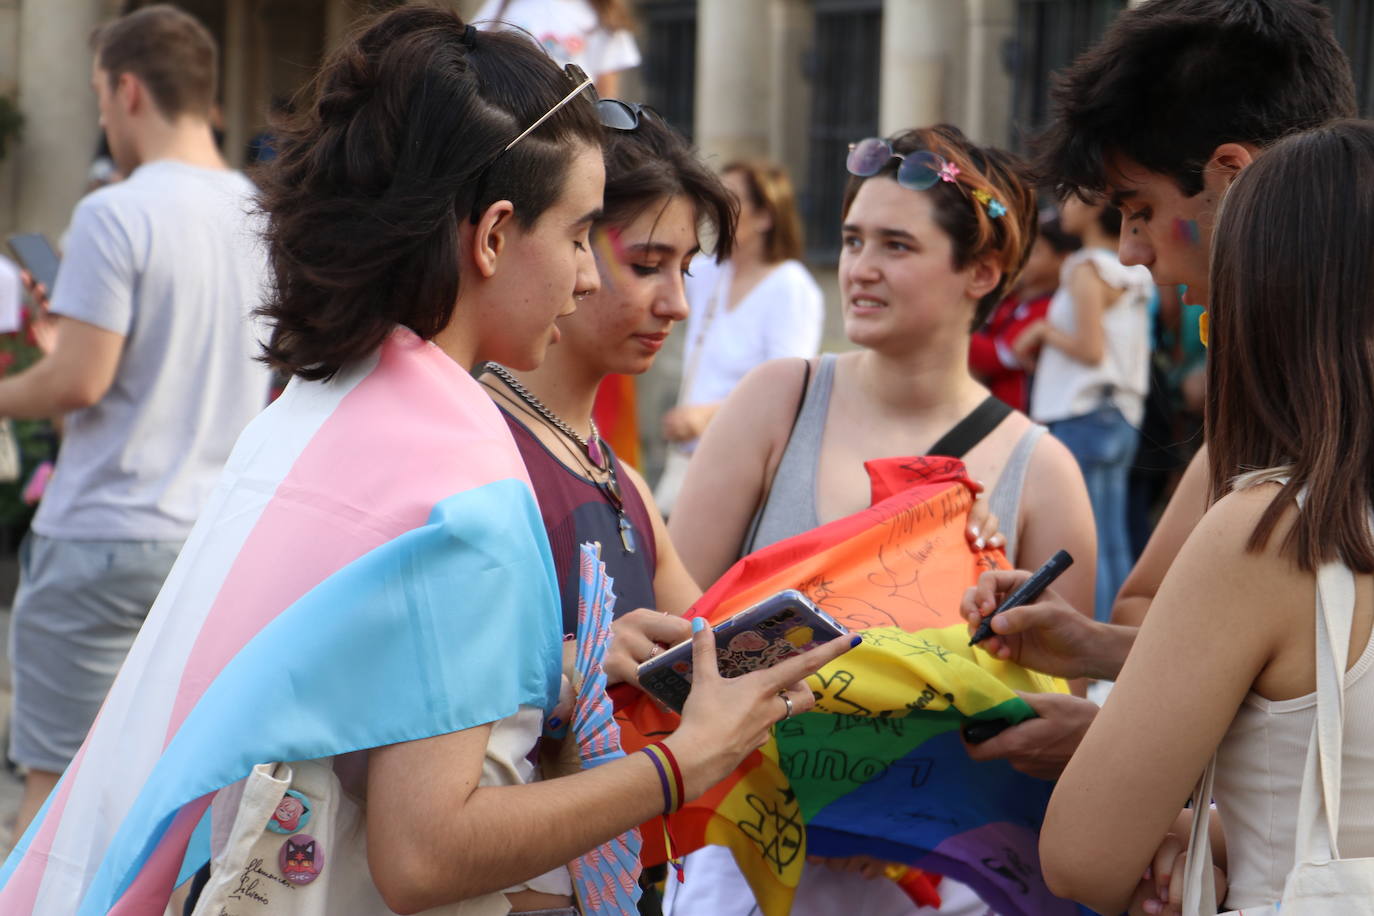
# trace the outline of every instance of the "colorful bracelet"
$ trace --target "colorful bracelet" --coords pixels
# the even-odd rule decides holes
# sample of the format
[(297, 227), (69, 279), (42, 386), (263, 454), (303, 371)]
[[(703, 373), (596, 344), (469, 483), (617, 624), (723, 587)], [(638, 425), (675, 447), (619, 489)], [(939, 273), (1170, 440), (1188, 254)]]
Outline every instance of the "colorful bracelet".
[(677, 804), (675, 810), (685, 804), (685, 789), (683, 776), (679, 765), (669, 748), (663, 742), (657, 742), (655, 746), (666, 757), (671, 769), (676, 791)]
[[(656, 742), (641, 749), (653, 762), (660, 778), (662, 792), (664, 799), (664, 815), (671, 814), (681, 806), (684, 795), (683, 783), (680, 769), (674, 756), (662, 742)], [(668, 774), (670, 770), (672, 774), (671, 781)]]

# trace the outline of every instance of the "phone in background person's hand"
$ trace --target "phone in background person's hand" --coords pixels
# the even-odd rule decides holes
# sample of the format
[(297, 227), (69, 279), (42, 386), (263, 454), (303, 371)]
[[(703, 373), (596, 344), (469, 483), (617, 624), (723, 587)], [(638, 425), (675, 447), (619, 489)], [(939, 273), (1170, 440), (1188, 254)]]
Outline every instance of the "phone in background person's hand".
[(52, 295), (60, 263), (60, 257), (44, 235), (38, 233), (10, 235), (7, 239), (7, 244), (19, 262), (29, 273), (35, 282), (42, 285), (47, 296)]

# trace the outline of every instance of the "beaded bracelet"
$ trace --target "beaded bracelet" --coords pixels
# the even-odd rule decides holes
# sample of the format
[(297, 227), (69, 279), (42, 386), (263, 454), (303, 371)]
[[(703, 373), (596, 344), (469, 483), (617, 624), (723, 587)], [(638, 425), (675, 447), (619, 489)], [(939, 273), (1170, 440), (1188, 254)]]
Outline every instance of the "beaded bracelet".
[[(670, 814), (682, 806), (685, 793), (683, 780), (679, 765), (671, 751), (661, 742), (656, 742), (640, 749), (653, 761), (659, 776), (664, 799), (664, 815)], [(673, 776), (670, 781), (669, 770)]]

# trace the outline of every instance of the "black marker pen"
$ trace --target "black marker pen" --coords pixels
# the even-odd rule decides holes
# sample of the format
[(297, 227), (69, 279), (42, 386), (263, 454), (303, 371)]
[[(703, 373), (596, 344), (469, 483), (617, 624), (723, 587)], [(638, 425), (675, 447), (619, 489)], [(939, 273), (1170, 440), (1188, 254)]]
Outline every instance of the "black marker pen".
[(993, 612), (982, 620), (969, 643), (971, 647), (992, 635), (991, 622), (995, 616), (1007, 610), (1033, 602), (1074, 562), (1070, 554), (1063, 550), (1059, 550), (1027, 580), (1009, 595), (1004, 600)]

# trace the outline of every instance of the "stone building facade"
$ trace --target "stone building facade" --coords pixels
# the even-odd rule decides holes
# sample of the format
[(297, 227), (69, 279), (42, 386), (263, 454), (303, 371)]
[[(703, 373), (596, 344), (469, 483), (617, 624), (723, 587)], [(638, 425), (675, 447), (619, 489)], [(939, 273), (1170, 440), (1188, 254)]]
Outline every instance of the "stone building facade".
[[(769, 156), (788, 167), (797, 184), (807, 232), (808, 261), (833, 302), (844, 145), (855, 139), (937, 121), (953, 121), (979, 142), (1019, 148), (1045, 118), (1049, 75), (1089, 44), (1121, 9), (1144, 0), (635, 0), (644, 65), (622, 81), (624, 97), (649, 101), (717, 163), (744, 156)], [(24, 137), (0, 166), (0, 232), (40, 231), (58, 239), (83, 188), (99, 137), (90, 73), (89, 36), (95, 25), (148, 0), (0, 0), (0, 94), (16, 98), (27, 120)], [(203, 20), (221, 44), (221, 105), (226, 154), (232, 163), (242, 164), (249, 140), (264, 127), (271, 99), (292, 96), (359, 15), (406, 0), (173, 0)], [(1374, 102), (1374, 1), (1324, 0), (1335, 12), (1338, 33), (1352, 58), (1367, 111)], [(641, 385), (641, 426), (651, 432), (676, 391), (674, 348), (666, 349), (654, 374)], [(843, 347), (837, 309), (831, 309), (825, 344)], [(472, 14), (481, 0), (432, 0)]]

